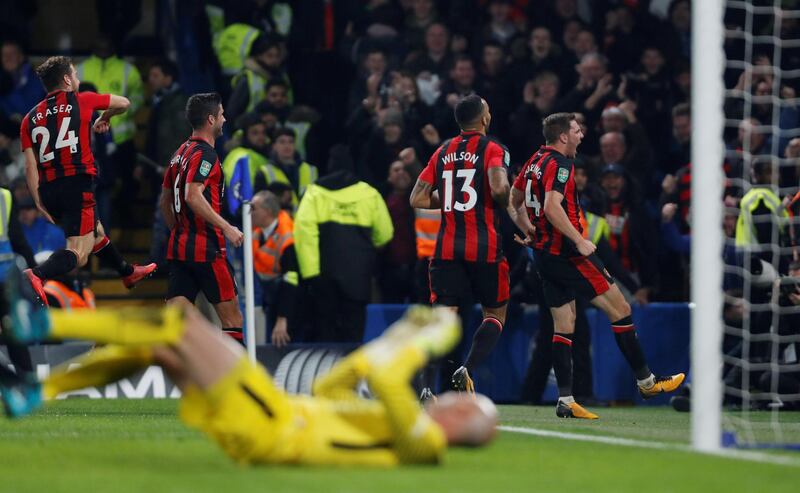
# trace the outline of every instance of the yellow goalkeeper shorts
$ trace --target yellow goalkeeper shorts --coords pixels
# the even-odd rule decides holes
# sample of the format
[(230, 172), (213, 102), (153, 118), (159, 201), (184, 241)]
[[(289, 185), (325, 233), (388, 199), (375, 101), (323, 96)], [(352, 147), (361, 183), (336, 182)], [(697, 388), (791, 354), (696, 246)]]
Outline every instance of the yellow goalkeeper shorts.
[(293, 462), (292, 458), (300, 456), (298, 432), (292, 427), (292, 408), (287, 395), (276, 387), (264, 369), (243, 358), (235, 368), (205, 392), (195, 387), (185, 389), (180, 406), (179, 416), (187, 425), (200, 429), (212, 438), (231, 457), (238, 462), (246, 463), (265, 462)]

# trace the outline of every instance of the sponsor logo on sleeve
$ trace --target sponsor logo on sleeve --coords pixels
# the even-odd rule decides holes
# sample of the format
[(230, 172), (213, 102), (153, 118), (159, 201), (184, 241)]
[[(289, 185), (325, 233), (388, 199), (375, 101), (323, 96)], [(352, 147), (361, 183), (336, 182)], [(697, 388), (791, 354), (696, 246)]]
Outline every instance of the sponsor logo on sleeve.
[(566, 183), (569, 177), (569, 170), (565, 168), (559, 168), (557, 175), (557, 177), (558, 181), (562, 183)]
[(199, 168), (199, 172), (202, 176), (207, 177), (209, 174), (213, 164), (206, 160), (203, 160)]

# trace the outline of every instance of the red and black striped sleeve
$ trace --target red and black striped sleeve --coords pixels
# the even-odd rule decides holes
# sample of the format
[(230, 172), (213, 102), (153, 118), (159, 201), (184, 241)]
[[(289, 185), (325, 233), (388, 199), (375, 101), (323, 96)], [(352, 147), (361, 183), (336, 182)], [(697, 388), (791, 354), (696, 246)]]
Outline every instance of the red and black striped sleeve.
[(187, 168), (187, 182), (200, 183), (207, 185), (213, 169), (217, 164), (217, 155), (211, 146), (201, 145), (195, 151), (190, 158)]
[(547, 168), (544, 173), (543, 179), (545, 187), (545, 192), (553, 190), (563, 194), (565, 193), (565, 189), (567, 184), (572, 177), (572, 162), (564, 156), (555, 153), (548, 158)]
[(429, 160), (426, 167), (422, 171), (419, 176), (419, 180), (423, 181), (432, 185), (435, 185), (437, 181), (436, 170), (436, 166), (443, 146), (440, 146), (433, 154)]

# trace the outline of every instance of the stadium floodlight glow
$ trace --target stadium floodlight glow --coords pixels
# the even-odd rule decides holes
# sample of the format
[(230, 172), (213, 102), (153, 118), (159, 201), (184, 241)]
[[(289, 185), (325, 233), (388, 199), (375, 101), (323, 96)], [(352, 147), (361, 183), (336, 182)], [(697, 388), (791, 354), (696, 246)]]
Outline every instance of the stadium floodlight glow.
[(245, 285), (244, 293), (245, 301), (245, 339), (247, 351), (250, 361), (256, 363), (255, 311), (254, 288), (254, 265), (252, 235), (252, 218), (251, 214), (252, 206), (249, 201), (244, 201), (242, 207), (242, 213), (244, 260), (243, 264)]
[(691, 297), (694, 307), (691, 312), (691, 434), (693, 449), (711, 453), (721, 448), (722, 367), (723, 301), (722, 289), (723, 273), (723, 206), (724, 177), (721, 165), (724, 159), (724, 88), (723, 77), (725, 63), (723, 19), (724, 8), (722, 0), (692, 1), (692, 61), (691, 76), (692, 98), (692, 120), (691, 155), (692, 169), (691, 200), (692, 240), (691, 263)]

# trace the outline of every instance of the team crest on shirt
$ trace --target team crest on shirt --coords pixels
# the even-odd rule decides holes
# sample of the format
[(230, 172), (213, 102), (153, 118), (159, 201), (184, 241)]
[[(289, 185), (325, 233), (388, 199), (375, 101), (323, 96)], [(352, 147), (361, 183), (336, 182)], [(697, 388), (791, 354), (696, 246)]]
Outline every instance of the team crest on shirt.
[(569, 172), (570, 171), (565, 168), (561, 168), (558, 170), (557, 177), (558, 181), (562, 183), (566, 183), (569, 177)]
[(212, 167), (212, 163), (208, 162), (210, 161), (203, 160), (200, 166), (199, 171), (199, 172), (202, 176), (207, 177)]

